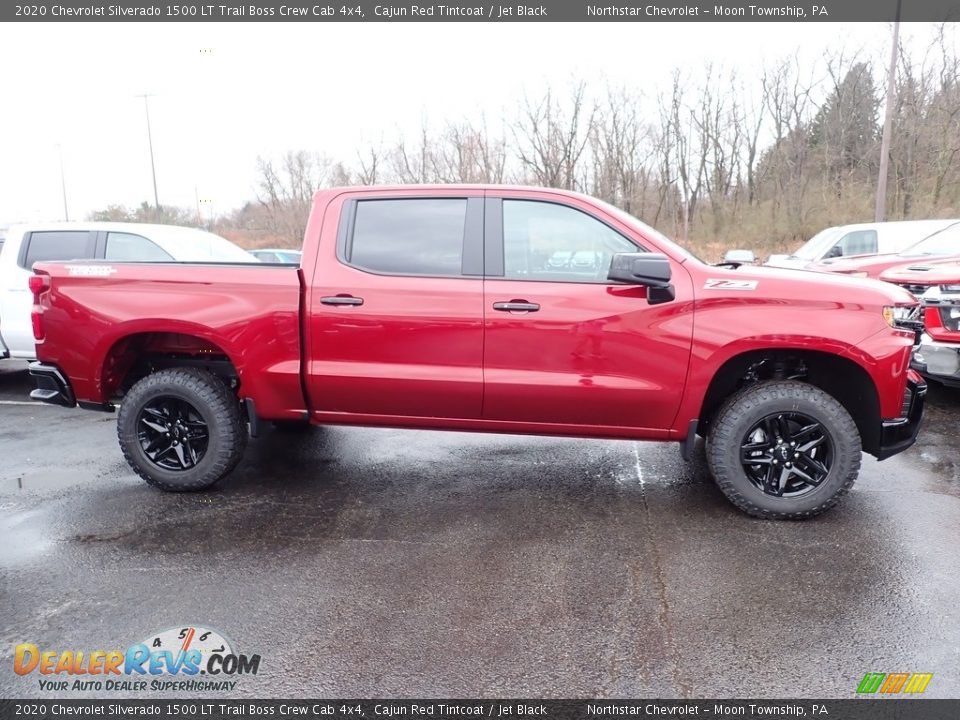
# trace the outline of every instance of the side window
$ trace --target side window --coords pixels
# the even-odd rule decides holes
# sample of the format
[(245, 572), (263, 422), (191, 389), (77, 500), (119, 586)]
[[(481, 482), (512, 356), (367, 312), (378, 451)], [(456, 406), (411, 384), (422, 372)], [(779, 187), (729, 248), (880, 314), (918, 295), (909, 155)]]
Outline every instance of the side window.
[(358, 267), (380, 273), (437, 276), (461, 275), (461, 269), (467, 205), (466, 199), (445, 199), (410, 199), (362, 200), (357, 202), (352, 239), (346, 250), (347, 262)]
[(172, 261), (173, 257), (147, 238), (133, 234), (117, 232), (109, 232), (107, 236), (105, 258), (109, 260), (126, 261), (155, 262)]
[(90, 233), (83, 231), (47, 231), (43, 232), (31, 232), (23, 266), (29, 270), (36, 261), (57, 261), (79, 259), (90, 259), (93, 255), (93, 250)]
[(506, 278), (574, 282), (606, 282), (612, 256), (616, 253), (642, 251), (635, 244), (600, 221), (578, 210), (566, 206), (545, 202), (518, 200), (503, 200), (504, 269)]
[(874, 230), (862, 230), (849, 232), (843, 236), (837, 245), (840, 249), (839, 255), (845, 256), (877, 254), (878, 250), (878, 245), (877, 232)]

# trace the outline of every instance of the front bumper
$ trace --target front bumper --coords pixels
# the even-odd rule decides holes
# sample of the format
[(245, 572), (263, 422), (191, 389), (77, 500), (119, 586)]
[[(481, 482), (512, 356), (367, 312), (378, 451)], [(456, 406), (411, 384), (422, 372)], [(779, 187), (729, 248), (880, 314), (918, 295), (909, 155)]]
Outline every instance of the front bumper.
[(938, 381), (947, 385), (960, 386), (960, 343), (946, 343), (935, 340), (924, 332), (913, 356), (911, 367), (924, 376)]
[(876, 456), (878, 460), (883, 460), (906, 450), (915, 443), (922, 421), (925, 397), (927, 386), (917, 374), (912, 372), (908, 380), (903, 402), (903, 416), (895, 419), (882, 421), (879, 451)]

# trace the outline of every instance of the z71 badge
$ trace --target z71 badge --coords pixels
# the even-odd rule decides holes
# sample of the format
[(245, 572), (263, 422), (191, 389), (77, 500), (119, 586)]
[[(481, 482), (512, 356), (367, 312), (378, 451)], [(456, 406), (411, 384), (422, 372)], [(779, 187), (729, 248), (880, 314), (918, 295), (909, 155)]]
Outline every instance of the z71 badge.
[(738, 290), (751, 291), (756, 290), (759, 281), (751, 280), (712, 279), (707, 279), (704, 285), (704, 289), (725, 290)]

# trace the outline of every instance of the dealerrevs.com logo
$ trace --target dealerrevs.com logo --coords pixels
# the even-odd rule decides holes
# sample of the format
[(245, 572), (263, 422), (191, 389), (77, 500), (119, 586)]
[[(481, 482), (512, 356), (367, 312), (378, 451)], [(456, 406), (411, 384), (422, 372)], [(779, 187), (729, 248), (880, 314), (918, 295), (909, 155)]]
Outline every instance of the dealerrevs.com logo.
[(257, 675), (262, 657), (258, 654), (245, 655), (235, 652), (232, 643), (219, 631), (198, 626), (185, 626), (156, 633), (124, 650), (64, 650), (42, 649), (35, 644), (25, 643), (17, 645), (14, 656), (14, 671), (21, 676), (37, 674), (40, 690), (53, 692), (74, 691), (109, 691), (126, 692), (155, 691), (229, 691), (234, 689), (240, 675)]

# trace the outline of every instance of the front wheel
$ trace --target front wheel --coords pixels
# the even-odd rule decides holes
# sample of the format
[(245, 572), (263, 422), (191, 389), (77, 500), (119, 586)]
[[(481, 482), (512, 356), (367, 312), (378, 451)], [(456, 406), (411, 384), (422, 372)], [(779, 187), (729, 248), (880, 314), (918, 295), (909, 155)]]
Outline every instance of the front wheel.
[(246, 433), (242, 422), (237, 399), (222, 380), (208, 371), (196, 368), (174, 368), (157, 372), (139, 380), (124, 397), (118, 416), (118, 437), (123, 454), (133, 470), (149, 484), (166, 491), (181, 492), (205, 489), (230, 472), (238, 462), (246, 445)]
[(847, 410), (833, 397), (817, 387), (799, 381), (767, 381), (752, 385), (731, 396), (718, 412), (707, 445), (707, 461), (717, 485), (732, 503), (748, 514), (766, 519), (804, 519), (816, 516), (834, 506), (852, 486), (858, 474), (861, 460), (861, 441), (857, 427)]

